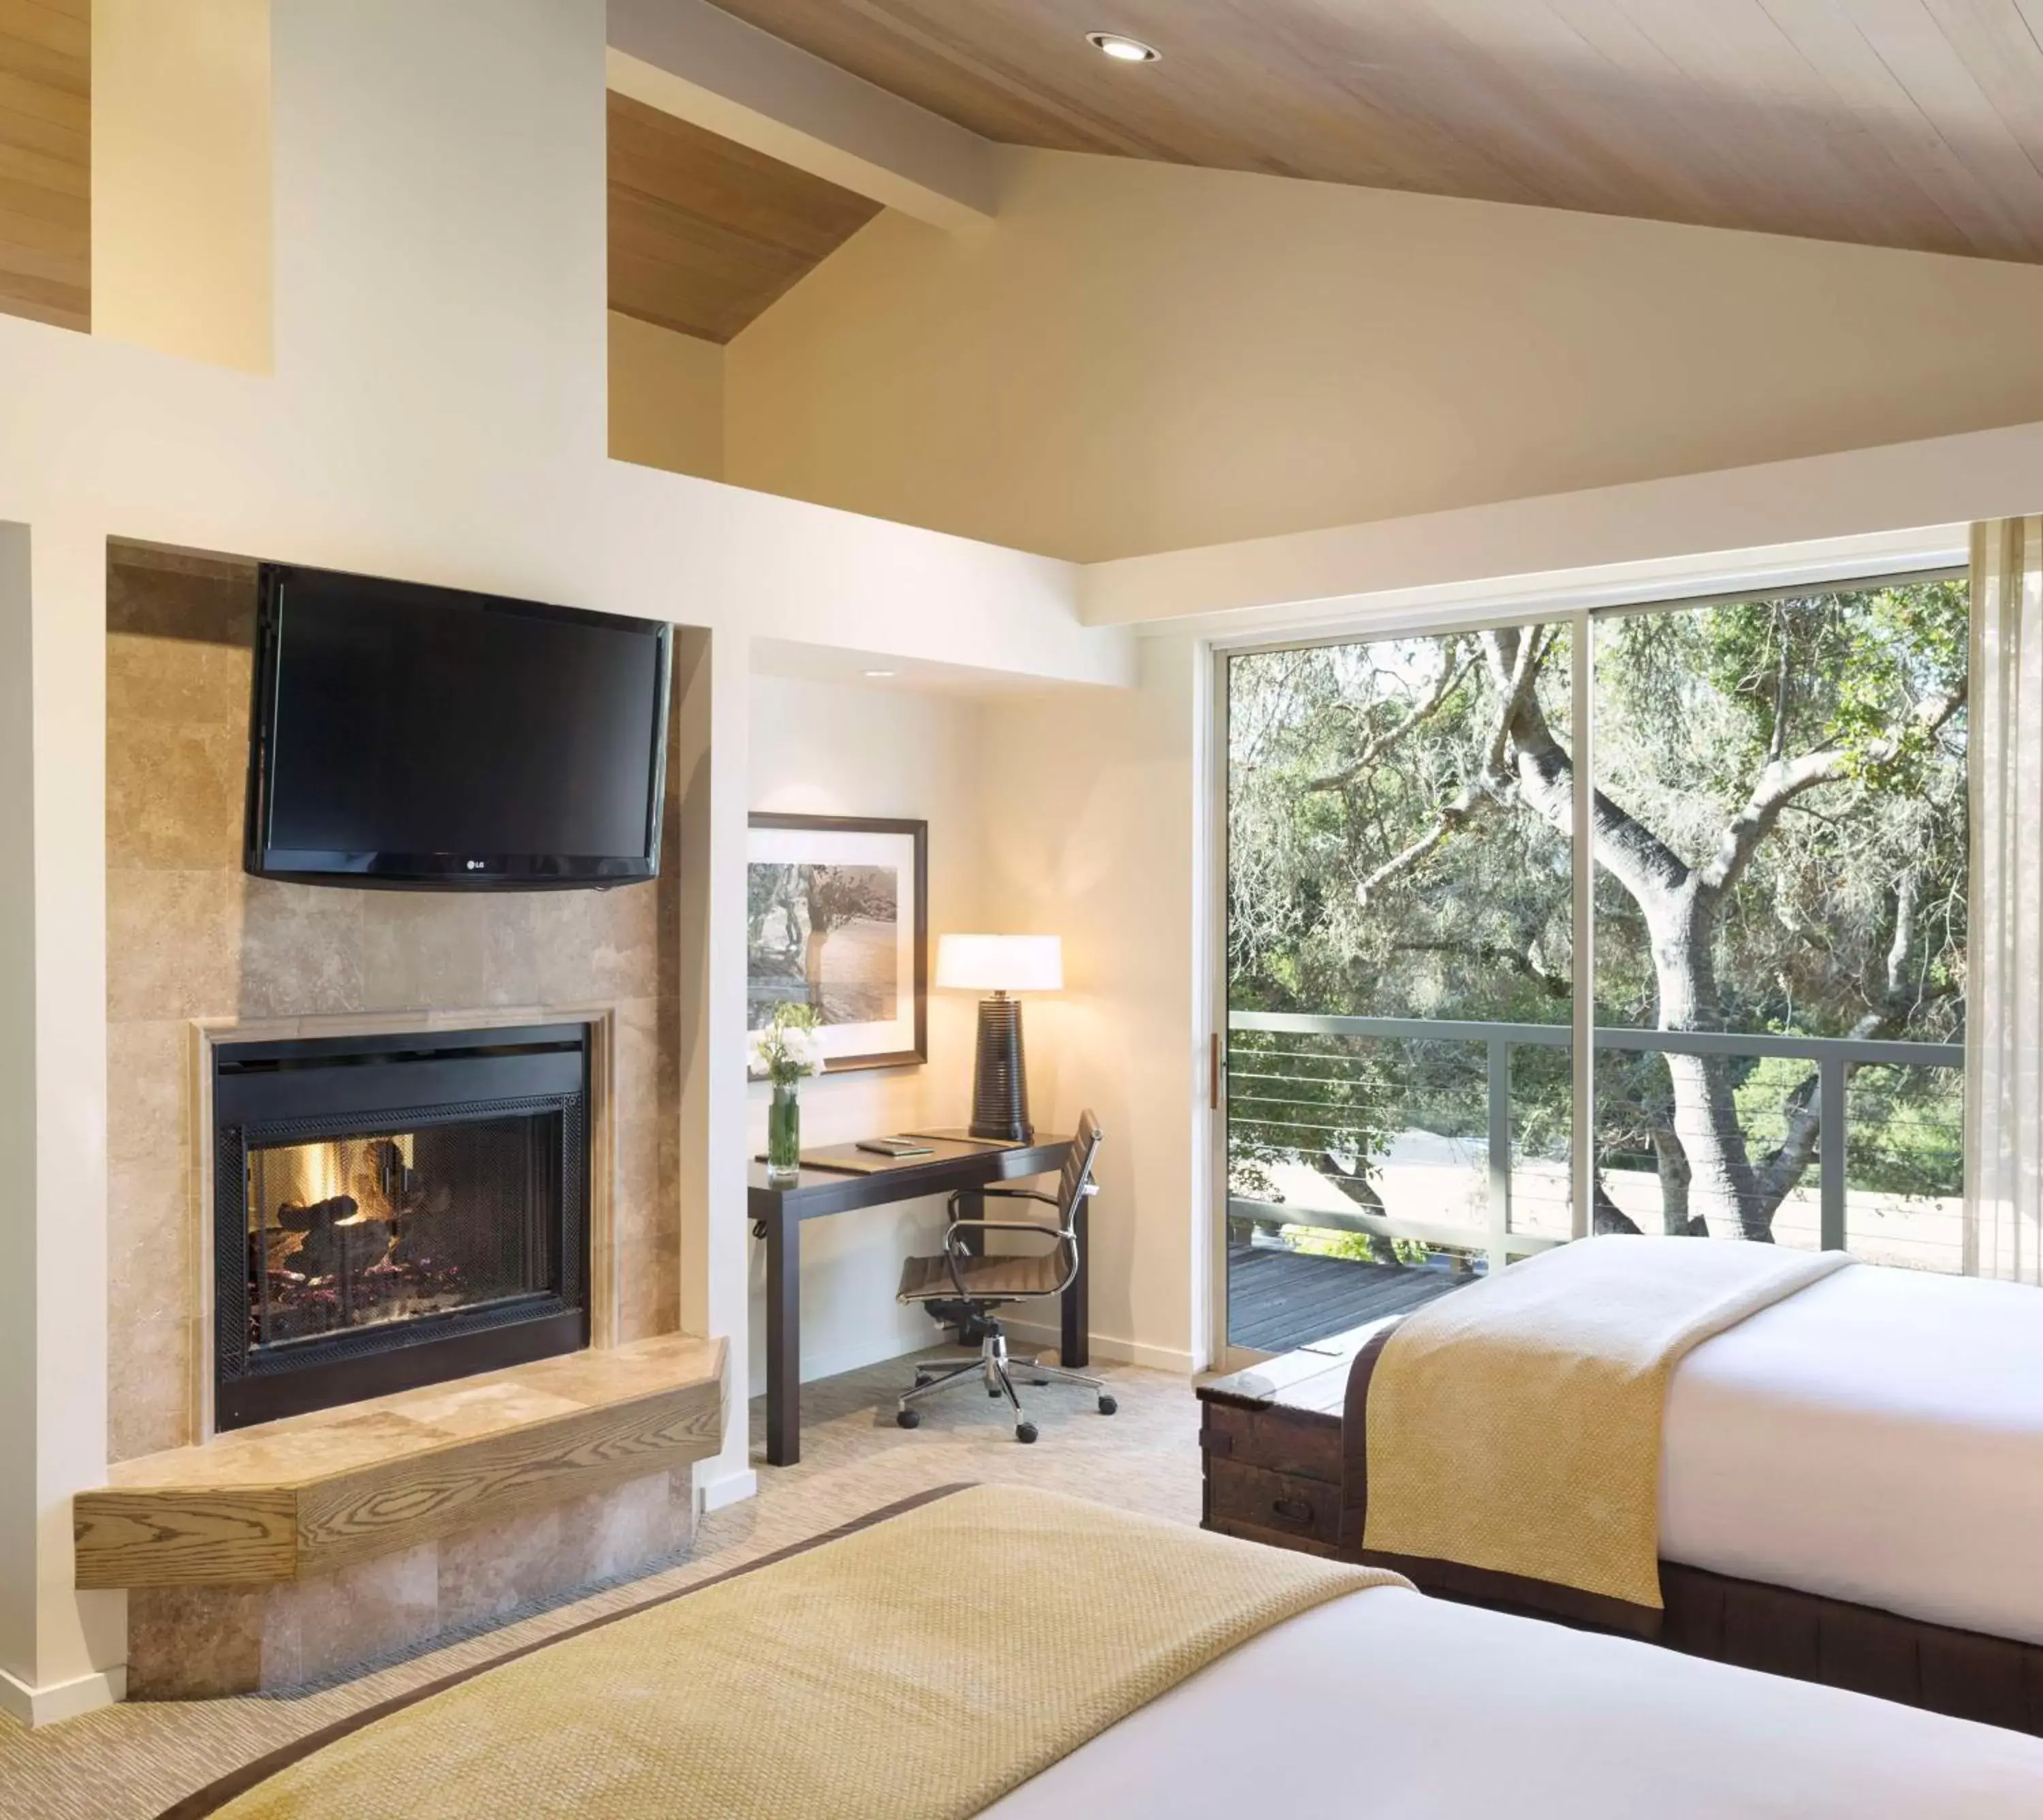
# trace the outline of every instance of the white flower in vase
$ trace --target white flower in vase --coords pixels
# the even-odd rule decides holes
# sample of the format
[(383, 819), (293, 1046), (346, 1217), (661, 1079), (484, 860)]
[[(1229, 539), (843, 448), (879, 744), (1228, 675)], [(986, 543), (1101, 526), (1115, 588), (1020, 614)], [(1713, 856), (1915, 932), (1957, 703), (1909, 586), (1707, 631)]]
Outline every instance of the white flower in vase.
[(750, 1073), (767, 1077), (776, 1088), (793, 1088), (803, 1079), (821, 1069), (825, 1060), (818, 1012), (809, 1005), (784, 1003), (776, 1007), (772, 1023), (748, 1035), (748, 1058)]

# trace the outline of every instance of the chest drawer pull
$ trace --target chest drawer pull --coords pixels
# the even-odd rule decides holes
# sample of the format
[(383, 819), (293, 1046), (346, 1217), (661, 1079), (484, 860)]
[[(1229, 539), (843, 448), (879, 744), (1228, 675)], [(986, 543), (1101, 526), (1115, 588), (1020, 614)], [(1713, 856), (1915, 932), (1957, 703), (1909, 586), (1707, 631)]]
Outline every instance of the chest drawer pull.
[(1280, 1519), (1308, 1526), (1313, 1522), (1314, 1513), (1313, 1504), (1303, 1499), (1281, 1497), (1273, 1500), (1271, 1507), (1274, 1514)]

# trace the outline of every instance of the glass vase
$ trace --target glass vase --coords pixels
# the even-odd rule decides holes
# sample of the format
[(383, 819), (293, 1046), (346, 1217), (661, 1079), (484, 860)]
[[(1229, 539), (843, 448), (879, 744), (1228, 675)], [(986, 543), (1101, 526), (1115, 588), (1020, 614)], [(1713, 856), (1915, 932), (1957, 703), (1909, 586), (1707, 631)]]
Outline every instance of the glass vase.
[(800, 1141), (798, 1089), (793, 1083), (774, 1085), (768, 1115), (767, 1165), (769, 1182), (791, 1183), (799, 1176)]

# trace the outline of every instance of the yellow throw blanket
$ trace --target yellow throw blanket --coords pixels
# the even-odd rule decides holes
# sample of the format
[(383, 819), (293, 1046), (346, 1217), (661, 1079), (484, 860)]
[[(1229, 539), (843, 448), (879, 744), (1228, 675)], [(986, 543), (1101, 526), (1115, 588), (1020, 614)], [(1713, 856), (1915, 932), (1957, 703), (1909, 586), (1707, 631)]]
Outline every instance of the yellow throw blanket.
[(1666, 1389), (1677, 1365), (1696, 1345), (1851, 1261), (1843, 1253), (1807, 1254), (1755, 1242), (1609, 1235), (1541, 1253), (1409, 1315), (1385, 1343), (1366, 1381), (1365, 1557), (1402, 1566), (1424, 1586), (1562, 1611), (1540, 1588), (1565, 1588), (1589, 1596), (1568, 1613), (1653, 1631), (1662, 1604), (1658, 1565), (1658, 1492)]
[(982, 1487), (945, 1497), (846, 1537), (539, 1650), (331, 1742), (217, 1810), (234, 1820), (512, 1820), (542, 1814), (655, 1820), (760, 1816), (772, 1820), (950, 1820), (978, 1810), (1209, 1662), (1282, 1620), (1361, 1588), (1405, 1584), (1393, 1574), (1333, 1564), (1028, 1489)]

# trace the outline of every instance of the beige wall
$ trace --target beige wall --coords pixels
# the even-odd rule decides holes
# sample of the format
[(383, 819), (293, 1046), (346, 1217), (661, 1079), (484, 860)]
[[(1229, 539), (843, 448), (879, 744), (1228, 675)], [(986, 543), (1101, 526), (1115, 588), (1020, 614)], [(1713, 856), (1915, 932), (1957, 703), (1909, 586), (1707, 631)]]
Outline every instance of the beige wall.
[[(886, 685), (865, 685), (757, 675), (751, 701), (751, 807), (758, 811), (922, 819), (930, 822), (930, 921), (932, 954), (939, 934), (979, 926), (983, 813), (979, 788), (980, 708), (972, 700)], [(806, 1225), (802, 1241), (803, 1377), (818, 1378), (939, 1343), (945, 1337), (920, 1308), (900, 1307), (894, 1299), (903, 1257), (940, 1249), (945, 1208), (940, 1200), (895, 1204), (837, 1215)], [(959, 1125), (968, 1119), (976, 1011), (970, 996), (932, 992), (929, 1001), (930, 1062), (922, 1068), (867, 1071), (811, 1080), (801, 1092), (804, 1145), (830, 1144), (932, 1125)], [(751, 1382), (764, 1385), (765, 1249), (755, 1241), (751, 1262)], [(757, 1082), (749, 1088), (749, 1136), (753, 1150), (764, 1149), (768, 1088)]]
[(999, 217), (980, 236), (950, 236), (895, 213), (883, 215), (731, 343), (726, 354), (726, 478), (748, 486), (1083, 560), (1154, 551), (1883, 443), (2043, 417), (2043, 270), (1060, 153), (1007, 153)]
[(1203, 1073), (1195, 987), (1202, 965), (1197, 918), (1195, 741), (1202, 670), (1191, 639), (1145, 640), (1137, 691), (1106, 701), (1082, 691), (1048, 691), (988, 705), (980, 801), (985, 858), (981, 890), (1003, 927), (1061, 935), (1066, 958), (1066, 990), (1028, 1006), (1032, 1094), (1037, 1122), (1070, 1131), (1083, 1108), (1093, 1108), (1105, 1133), (1090, 1229), (1091, 1326), (1098, 1357), (1183, 1371), (1205, 1361), (1197, 1312), (1207, 1226), (1194, 1125)]
[(273, 357), (270, 0), (93, 0), (92, 213), (93, 332), (247, 371), (268, 372)]
[(723, 467), (724, 347), (716, 344), (666, 329), (613, 311), (608, 316), (609, 452), (612, 459), (714, 479), (722, 478)]

